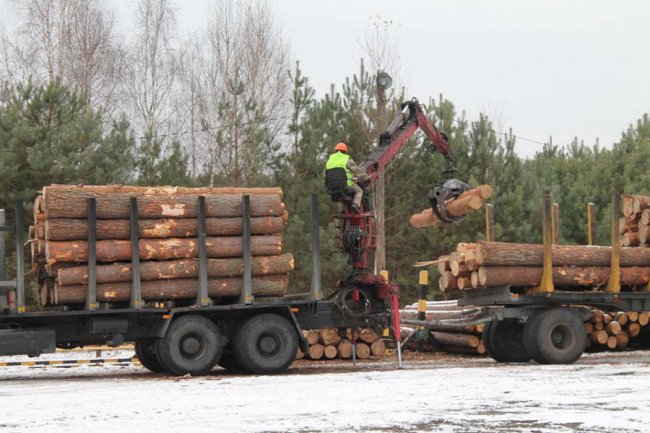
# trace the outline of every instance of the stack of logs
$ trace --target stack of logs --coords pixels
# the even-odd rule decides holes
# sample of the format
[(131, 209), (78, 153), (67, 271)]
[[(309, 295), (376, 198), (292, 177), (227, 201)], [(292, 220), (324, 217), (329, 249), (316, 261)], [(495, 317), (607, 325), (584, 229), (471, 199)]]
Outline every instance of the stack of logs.
[[(309, 349), (307, 353), (302, 352), (299, 348), (296, 359), (325, 360), (329, 360), (337, 358), (344, 359), (351, 359), (353, 354), (353, 342), (354, 338), (352, 329), (347, 329), (342, 337), (337, 329), (328, 328), (326, 329), (304, 331), (305, 337), (309, 345)], [(382, 357), (386, 351), (386, 347), (384, 341), (372, 329), (364, 328), (357, 332), (356, 339), (356, 357), (359, 359), (367, 359), (371, 357)]]
[[(457, 198), (446, 203), (446, 209), (450, 216), (455, 217), (463, 217), (468, 214), (481, 208), (484, 201), (492, 197), (493, 191), (491, 185), (481, 185), (462, 194)], [(419, 213), (412, 215), (410, 219), (411, 226), (415, 228), (422, 228), (435, 226), (442, 223), (430, 207)]]
[(632, 339), (639, 336), (643, 328), (647, 326), (650, 321), (650, 313), (646, 312), (612, 312), (608, 313), (598, 310), (593, 310), (589, 321), (585, 322), (585, 329), (589, 337), (588, 344), (592, 350), (602, 349), (606, 350), (623, 349), (629, 346)]
[[(484, 324), (467, 326), (459, 326), (455, 331), (432, 331), (431, 333), (437, 343), (437, 347), (432, 345), (427, 342), (424, 346), (425, 351), (440, 351), (448, 353), (464, 353), (481, 355), (486, 353), (486, 349), (481, 339), (484, 328)], [(425, 316), (427, 321), (436, 321), (443, 320), (452, 322), (463, 318), (474, 313), (478, 313), (480, 310), (473, 307), (459, 307), (457, 301), (438, 301), (436, 302), (427, 302)], [(418, 315), (417, 310), (418, 304), (413, 304), (400, 311), (400, 319), (418, 320)], [(416, 331), (405, 324), (404, 328), (404, 339)], [(416, 340), (411, 338), (408, 345), (404, 349), (414, 349)]]
[(243, 287), (242, 195), (250, 195), (250, 219), (253, 294), (257, 296), (282, 296), (287, 292), (288, 274), (293, 270), (294, 262), (291, 254), (282, 254), (283, 232), (287, 218), (280, 188), (205, 188), (53, 185), (45, 188), (34, 204), (34, 226), (30, 227), (32, 266), (39, 285), (39, 298), (41, 305), (62, 305), (85, 303), (88, 277), (88, 216), (87, 198), (96, 198), (96, 290), (98, 302), (121, 302), (130, 300), (131, 282), (130, 197), (137, 197), (141, 292), (143, 301), (165, 301), (195, 298), (198, 290), (198, 196), (205, 196), (208, 268), (208, 290), (210, 298), (238, 297)]
[(622, 209), (623, 217), (620, 219), (619, 228), (620, 237), (622, 246), (637, 247), (650, 247), (650, 196), (632, 195), (624, 195), (622, 201)]
[[(455, 252), (438, 258), (438, 268), (440, 273), (439, 288), (443, 292), (509, 285), (517, 287), (533, 287), (540, 284), (543, 270), (543, 245), (479, 241), (478, 243), (459, 243)], [(611, 246), (552, 245), (553, 282), (556, 287), (571, 290), (583, 290), (604, 287), (610, 277)], [(620, 256), (620, 281), (623, 290), (632, 290), (646, 285), (650, 279), (650, 249), (631, 248), (623, 247)]]

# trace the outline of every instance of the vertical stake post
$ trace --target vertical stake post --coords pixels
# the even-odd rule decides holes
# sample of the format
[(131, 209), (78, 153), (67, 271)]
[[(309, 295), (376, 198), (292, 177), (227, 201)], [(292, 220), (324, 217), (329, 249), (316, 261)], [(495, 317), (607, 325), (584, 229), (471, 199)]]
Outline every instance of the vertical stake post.
[(25, 313), (25, 292), (24, 269), (24, 210), (22, 202), (18, 201), (16, 203), (15, 223), (16, 255), (16, 291), (15, 308), (18, 313)]
[(620, 207), (620, 197), (617, 191), (612, 195), (611, 214), (611, 253), (610, 274), (606, 290), (607, 292), (620, 293), (620, 247), (621, 249), (619, 231)]
[(543, 220), (543, 269), (542, 278), (539, 286), (530, 289), (529, 293), (533, 294), (540, 293), (550, 293), (554, 291), (553, 277), (552, 272), (552, 226), (553, 222), (552, 214), (553, 212), (551, 199), (549, 191), (545, 191), (543, 197), (543, 210), (542, 214)]
[(253, 304), (252, 283), (251, 258), (250, 231), (250, 195), (243, 195), (242, 200), (243, 234), (243, 261), (244, 265), (243, 274), (243, 289), (240, 301), (245, 304)]
[(130, 197), (130, 226), (131, 248), (131, 253), (132, 257), (131, 261), (132, 273), (132, 283), (131, 300), (130, 304), (131, 308), (138, 309), (142, 307), (141, 290), (140, 265), (139, 244), (138, 221), (138, 206), (137, 197)]
[(486, 235), (486, 241), (491, 242), (495, 241), (494, 222), (494, 205), (489, 203), (485, 205), (485, 213)]
[(207, 259), (207, 247), (206, 243), (207, 239), (206, 218), (206, 213), (205, 196), (200, 196), (197, 198), (198, 210), (197, 214), (198, 218), (198, 235), (199, 257), (199, 285), (197, 293), (196, 305), (201, 306), (206, 306), (210, 305), (210, 301), (208, 293), (208, 282)]
[(321, 283), (320, 260), (320, 248), (319, 229), (318, 206), (318, 197), (317, 193), (312, 193), (310, 206), (311, 208), (311, 231), (312, 275), (310, 292), (311, 290), (311, 298), (315, 300), (321, 300), (323, 297), (323, 293)]
[(596, 205), (590, 201), (587, 205), (587, 231), (588, 245), (594, 245), (595, 241), (595, 219)]
[(558, 203), (553, 203), (552, 216), (552, 241), (553, 245), (559, 244), (560, 222), (560, 208)]
[[(0, 281), (4, 281), (6, 277), (5, 266), (5, 238), (6, 236), (4, 231), (0, 231)], [(5, 211), (4, 209), (0, 209), (0, 227), (5, 225), (6, 222)]]
[[(418, 316), (418, 321), (426, 321), (427, 291), (428, 282), (429, 278), (428, 271), (422, 269), (419, 274), (419, 289)], [(420, 353), (424, 351), (424, 340), (420, 334), (417, 340), (417, 352)], [(427, 327), (420, 326), (419, 330), (421, 334), (422, 333), (428, 333)]]
[(96, 291), (96, 199), (92, 197), (87, 199), (87, 218), (88, 234), (87, 238), (88, 242), (88, 277), (86, 299), (86, 310), (97, 310)]

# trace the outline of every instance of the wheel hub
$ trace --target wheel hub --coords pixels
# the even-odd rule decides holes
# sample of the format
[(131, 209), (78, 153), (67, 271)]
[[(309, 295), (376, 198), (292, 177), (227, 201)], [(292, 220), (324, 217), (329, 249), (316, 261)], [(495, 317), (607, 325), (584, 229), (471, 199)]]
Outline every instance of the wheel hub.
[(262, 334), (258, 340), (258, 348), (261, 354), (265, 356), (272, 356), (276, 354), (280, 351), (281, 346), (281, 342), (276, 336), (269, 334)]
[(554, 347), (560, 350), (563, 350), (571, 346), (572, 342), (572, 338), (571, 331), (566, 325), (557, 325), (551, 333), (551, 341)]
[(194, 337), (195, 336), (191, 336), (184, 339), (181, 344), (181, 349), (184, 355), (192, 357), (196, 356), (200, 353), (202, 349), (202, 345), (198, 338)]

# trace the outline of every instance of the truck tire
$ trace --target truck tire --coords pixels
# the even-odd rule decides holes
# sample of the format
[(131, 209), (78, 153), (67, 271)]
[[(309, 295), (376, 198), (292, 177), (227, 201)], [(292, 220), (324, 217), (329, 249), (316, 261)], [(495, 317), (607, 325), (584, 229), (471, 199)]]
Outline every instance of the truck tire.
[(244, 372), (245, 370), (239, 363), (233, 354), (232, 350), (227, 350), (225, 348), (217, 364), (221, 367), (230, 372)]
[(297, 331), (287, 319), (275, 314), (261, 314), (246, 321), (233, 338), (233, 353), (236, 361), (246, 371), (257, 374), (270, 374), (285, 371), (294, 360), (297, 351), (298, 343)]
[(165, 336), (157, 341), (156, 350), (162, 367), (168, 372), (175, 375), (204, 375), (214, 368), (221, 355), (223, 347), (223, 339), (216, 325), (208, 319), (197, 315), (188, 315), (175, 319), (169, 327)]
[(526, 350), (536, 362), (543, 364), (572, 364), (580, 358), (586, 347), (587, 339), (582, 320), (572, 310), (565, 308), (554, 308), (534, 315), (526, 326), (524, 335)]
[(483, 335), (483, 341), (486, 347), (488, 353), (496, 362), (529, 362), (531, 357), (524, 348), (523, 336), (524, 330), (524, 325), (515, 320), (506, 320), (500, 321), (494, 320), (485, 327)]
[(135, 352), (141, 364), (147, 369), (154, 373), (164, 373), (165, 369), (160, 362), (154, 350), (153, 341), (141, 340), (135, 343)]

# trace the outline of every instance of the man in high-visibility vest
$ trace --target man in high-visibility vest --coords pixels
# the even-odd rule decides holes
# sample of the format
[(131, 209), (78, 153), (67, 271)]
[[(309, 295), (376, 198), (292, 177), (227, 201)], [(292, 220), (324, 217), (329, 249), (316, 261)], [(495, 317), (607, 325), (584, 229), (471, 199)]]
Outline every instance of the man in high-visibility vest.
[(363, 188), (357, 182), (364, 184), (368, 182), (370, 178), (366, 173), (361, 170), (348, 153), (348, 146), (344, 143), (338, 143), (335, 147), (335, 153), (330, 155), (326, 164), (326, 179), (328, 170), (340, 169), (344, 169), (346, 177), (346, 187), (355, 194), (351, 208), (354, 213), (360, 213), (361, 207), (361, 202), (363, 195)]

